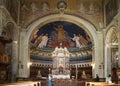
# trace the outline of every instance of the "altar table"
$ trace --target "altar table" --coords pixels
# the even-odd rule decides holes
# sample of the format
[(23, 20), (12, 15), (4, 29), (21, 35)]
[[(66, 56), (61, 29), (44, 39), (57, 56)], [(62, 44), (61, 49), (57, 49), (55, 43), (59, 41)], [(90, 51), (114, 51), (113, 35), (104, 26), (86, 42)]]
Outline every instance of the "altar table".
[(52, 75), (53, 80), (54, 78), (57, 79), (70, 79), (70, 75)]

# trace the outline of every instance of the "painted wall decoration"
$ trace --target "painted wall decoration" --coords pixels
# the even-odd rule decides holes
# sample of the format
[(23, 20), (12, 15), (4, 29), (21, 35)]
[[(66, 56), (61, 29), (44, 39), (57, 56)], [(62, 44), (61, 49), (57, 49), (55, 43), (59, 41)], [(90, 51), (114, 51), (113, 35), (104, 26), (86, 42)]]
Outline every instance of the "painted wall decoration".
[[(70, 57), (71, 57), (70, 61), (76, 60), (91, 59), (92, 57), (91, 58), (92, 52), (92, 44), (90, 36), (86, 33), (87, 32), (80, 27), (72, 23), (63, 21), (55, 21), (57, 22), (52, 22), (45, 25), (39, 28), (38, 31), (35, 32), (32, 36), (30, 42), (30, 51), (31, 59), (43, 60), (47, 59), (47, 61), (52, 61), (52, 56), (51, 52), (53, 52), (53, 50), (57, 47), (61, 47), (66, 48), (71, 52)], [(76, 58), (78, 59), (75, 59)]]
[(108, 25), (116, 14), (117, 14), (117, 0), (111, 0), (111, 2), (110, 0), (106, 6), (106, 24)]
[(96, 29), (103, 28), (103, 15), (102, 4), (102, 0), (96, 1), (97, 0), (92, 0), (92, 2), (89, 0), (73, 0), (75, 1), (69, 0), (64, 1), (58, 0), (52, 0), (52, 3), (51, 0), (44, 1), (42, 0), (21, 0), (20, 3), (20, 23), (19, 21), (20, 26), (25, 28), (26, 27), (36, 20), (46, 16), (48, 15), (48, 16), (52, 14), (60, 14), (62, 13), (79, 17), (87, 20), (91, 22), (96, 28)]
[(4, 0), (4, 4), (7, 9), (10, 13), (16, 23), (18, 20), (19, 11), (18, 13), (19, 9), (18, 11), (19, 8), (19, 1), (17, 0)]
[(31, 43), (33, 47), (34, 46), (40, 48), (54, 48), (60, 45), (61, 42), (63, 47), (72, 48), (80, 48), (87, 47), (90, 43), (91, 45), (91, 41), (89, 36), (83, 29), (72, 23), (61, 21), (56, 21), (58, 22), (54, 22), (47, 24), (40, 28), (39, 29), (34, 36), (35, 37), (31, 37), (34, 39), (31, 39)]

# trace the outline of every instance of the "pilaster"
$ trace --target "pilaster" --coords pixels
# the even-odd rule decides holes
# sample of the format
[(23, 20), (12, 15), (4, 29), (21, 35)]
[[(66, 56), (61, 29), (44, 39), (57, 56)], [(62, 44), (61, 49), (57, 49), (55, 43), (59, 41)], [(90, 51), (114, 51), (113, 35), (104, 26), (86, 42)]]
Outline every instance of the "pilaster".
[(12, 66), (12, 78), (11, 76), (13, 82), (17, 77), (18, 75), (18, 41), (13, 40), (12, 45), (12, 51), (15, 51), (13, 52), (12, 53), (12, 58), (11, 62)]
[(119, 44), (118, 49), (119, 53), (118, 56), (119, 54), (118, 59), (118, 64), (120, 69), (120, 18), (119, 18), (117, 26), (118, 32), (118, 46)]
[(28, 52), (27, 54), (28, 50), (28, 43), (26, 43), (26, 40), (29, 40), (27, 39), (25, 39), (26, 31), (24, 30), (23, 29), (20, 33), (20, 39), (19, 52), (19, 76), (17, 77), (24, 78), (28, 78), (29, 76), (29, 70), (28, 65), (29, 67), (28, 60)]
[[(94, 53), (98, 56), (95, 57), (95, 74), (98, 74), (102, 79), (104, 76), (104, 67), (103, 66), (104, 60), (103, 53), (104, 55), (103, 50), (103, 36), (102, 32), (98, 31), (100, 32), (97, 32), (98, 44), (96, 47), (97, 49), (95, 50), (98, 50)], [(96, 38), (96, 40), (97, 40), (97, 39)]]

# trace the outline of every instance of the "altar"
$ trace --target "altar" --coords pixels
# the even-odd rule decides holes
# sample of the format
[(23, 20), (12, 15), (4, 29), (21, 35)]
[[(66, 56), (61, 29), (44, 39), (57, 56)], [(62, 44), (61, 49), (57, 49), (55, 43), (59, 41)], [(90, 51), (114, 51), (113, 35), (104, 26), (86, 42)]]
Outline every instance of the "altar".
[(67, 75), (52, 75), (52, 78), (55, 79), (70, 79), (70, 75), (69, 74)]
[(62, 44), (60, 44), (60, 47), (56, 47), (54, 51), (52, 52), (53, 62), (53, 67), (51, 71), (52, 71), (52, 78), (61, 79), (70, 79), (70, 73), (71, 75), (70, 70), (69, 59), (70, 53), (67, 49), (66, 47), (62, 47)]

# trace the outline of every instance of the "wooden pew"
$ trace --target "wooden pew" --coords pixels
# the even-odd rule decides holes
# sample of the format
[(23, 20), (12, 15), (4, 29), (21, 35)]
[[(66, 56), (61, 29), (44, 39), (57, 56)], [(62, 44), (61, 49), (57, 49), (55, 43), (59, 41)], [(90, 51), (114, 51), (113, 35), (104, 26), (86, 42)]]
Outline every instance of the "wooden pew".
[[(98, 86), (120, 86), (120, 84), (105, 84), (107, 85), (103, 84)], [(93, 86), (97, 86), (99, 85), (95, 85)]]
[(19, 81), (16, 83), (34, 83), (34, 86), (41, 86), (41, 82), (39, 81)]
[(105, 82), (87, 82), (86, 81), (85, 86), (120, 86), (120, 84), (109, 83)]
[(24, 81), (22, 82), (21, 80), (20, 82), (12, 83), (4, 84), (0, 84), (0, 86), (41, 86), (41, 82), (39, 81)]
[(86, 81), (85, 86), (95, 86), (96, 85), (101, 86), (101, 84), (107, 85), (106, 84), (108, 83), (104, 82), (87, 82)]

